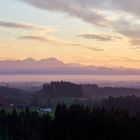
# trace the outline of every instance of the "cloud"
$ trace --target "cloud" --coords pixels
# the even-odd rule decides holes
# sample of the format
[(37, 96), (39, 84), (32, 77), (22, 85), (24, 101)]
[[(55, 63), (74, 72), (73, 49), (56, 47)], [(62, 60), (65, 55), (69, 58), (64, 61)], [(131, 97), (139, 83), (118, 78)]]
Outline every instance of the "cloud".
[[(132, 14), (136, 16), (140, 16), (140, 7), (139, 9), (140, 1), (138, 0), (133, 1), (131, 0), (111, 0), (109, 4), (110, 7), (112, 7), (112, 9), (123, 11), (127, 13)], [(108, 1), (110, 0), (106, 0), (104, 1)]]
[(117, 30), (115, 31), (123, 35), (129, 39), (128, 43), (133, 46), (139, 46), (140, 44), (140, 22), (136, 20), (137, 19), (131, 17), (130, 19), (126, 19), (126, 18), (118, 20), (114, 25), (114, 29)]
[(17, 37), (17, 39), (22, 40), (36, 41), (44, 43), (48, 43), (60, 45), (72, 45), (70, 43), (64, 42), (64, 41), (57, 38), (51, 36), (47, 36), (46, 38), (46, 36), (36, 35), (24, 35), (26, 36), (21, 36)]
[(1, 27), (12, 28), (26, 29), (34, 29), (35, 27), (31, 25), (19, 23), (14, 22), (0, 21), (0, 25)]
[[(50, 11), (57, 12), (65, 13), (71, 16), (81, 19), (86, 22), (94, 25), (107, 27), (106, 29), (120, 34), (131, 39), (136, 39), (140, 38), (140, 31), (139, 33), (140, 27), (140, 19), (139, 21), (140, 14), (140, 10), (139, 6), (140, 4), (140, 0), (133, 0), (135, 1), (129, 0), (19, 0), (27, 3), (38, 8)], [(82, 36), (88, 39), (95, 39), (99, 41), (109, 41), (113, 39), (109, 36), (99, 36), (94, 34), (92, 35), (84, 35)]]
[(76, 43), (77, 44), (72, 44), (72, 46), (76, 46), (81, 47), (84, 45), (80, 44)]
[(128, 14), (140, 16), (140, 7), (139, 9), (140, 1), (138, 0), (133, 1), (131, 0), (69, 0), (71, 1), (63, 0), (21, 0), (19, 1), (23, 1), (38, 8), (47, 10), (52, 11), (59, 12), (63, 12), (68, 14), (82, 19), (87, 22), (94, 24), (99, 24), (104, 23), (107, 21), (109, 21), (107, 17), (109, 17), (106, 15), (105, 17), (105, 14), (101, 14), (100, 11), (104, 11), (119, 12), (128, 13)]
[(98, 52), (105, 51), (103, 49), (92, 47), (85, 47), (83, 48), (88, 49), (94, 51), (100, 51)]
[(13, 22), (0, 20), (0, 27), (11, 28), (17, 29), (32, 30), (45, 31), (46, 32), (53, 31), (56, 29), (50, 28), (52, 27), (42, 26), (31, 24), (23, 23)]
[(86, 39), (94, 39), (98, 41), (112, 41), (113, 40), (112, 36), (107, 35), (103, 35), (91, 34), (80, 34), (82, 35), (78, 35), (78, 37), (82, 37)]
[[(139, 50), (140, 48), (140, 47), (136, 46), (138, 47), (134, 47), (130, 49)], [(137, 53), (136, 55), (138, 55)]]
[(114, 23), (113, 27), (115, 30), (117, 32), (129, 38), (140, 38), (140, 31), (139, 33), (140, 27), (140, 21), (136, 21), (138, 20), (136, 18), (132, 18), (133, 17), (129, 18), (123, 18), (122, 20), (122, 18), (118, 20), (115, 22)]
[(6, 48), (10, 46), (6, 45), (0, 44), (0, 48)]
[(131, 41), (130, 39), (130, 44), (134, 46), (140, 46), (140, 39), (132, 39)]
[(48, 37), (38, 36), (21, 36), (19, 37), (18, 38), (18, 39), (25, 40), (31, 40), (43, 42), (51, 42), (53, 41), (47, 38)]
[(135, 59), (127, 57), (122, 58), (120, 61), (125, 62), (131, 62), (135, 63), (136, 62), (137, 63), (138, 62), (139, 64), (140, 60), (139, 59)]
[(105, 50), (103, 49), (92, 47), (87, 47), (86, 45), (77, 43), (76, 44), (72, 44), (72, 46), (81, 47), (79, 48), (87, 49), (93, 51), (95, 51), (100, 52)]
[[(23, 1), (31, 5), (32, 5), (41, 9), (50, 10), (48, 11), (60, 12), (67, 13), (68, 15), (76, 17), (83, 20), (84, 21), (89, 22), (89, 23), (101, 26), (105, 26), (106, 22), (107, 23), (111, 21), (109, 20), (104, 16), (103, 15), (98, 13), (98, 12), (91, 9), (90, 10), (88, 3), (91, 1), (87, 0), (89, 1), (81, 0), (69, 0), (71, 1), (63, 0), (21, 0), (19, 1)], [(95, 5), (95, 2), (94, 3)]]

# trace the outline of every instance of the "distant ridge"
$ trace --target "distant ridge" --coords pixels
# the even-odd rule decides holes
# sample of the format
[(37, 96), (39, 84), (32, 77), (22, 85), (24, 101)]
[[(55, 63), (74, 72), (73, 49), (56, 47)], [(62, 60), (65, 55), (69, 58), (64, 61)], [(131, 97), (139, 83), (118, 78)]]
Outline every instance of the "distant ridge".
[(22, 60), (1, 60), (0, 63), (0, 74), (72, 74), (70, 75), (75, 74), (96, 75), (140, 75), (140, 69), (136, 69), (120, 68), (110, 68), (99, 66), (84, 66), (79, 64), (69, 63), (64, 63), (64, 62), (52, 57), (52, 58), (45, 59), (39, 60), (35, 60), (31, 58), (29, 58)]

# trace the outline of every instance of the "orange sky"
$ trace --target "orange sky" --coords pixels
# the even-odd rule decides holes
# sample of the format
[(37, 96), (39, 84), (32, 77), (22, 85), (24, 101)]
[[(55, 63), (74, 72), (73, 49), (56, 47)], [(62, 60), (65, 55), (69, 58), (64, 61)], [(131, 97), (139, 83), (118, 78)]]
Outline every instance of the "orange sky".
[(0, 59), (23, 59), (28, 58), (41, 59), (45, 58), (54, 57), (59, 59), (67, 63), (78, 63), (86, 65), (91, 65), (113, 67), (123, 67), (140, 68), (139, 61), (140, 63), (140, 19), (139, 21), (140, 11), (138, 5), (140, 4), (139, 0), (135, 0), (135, 2), (130, 0), (125, 1), (117, 0), (119, 1), (112, 0), (112, 3), (107, 0), (99, 0), (95, 1), (89, 0), (73, 0), (69, 1), (63, 0), (42, 0), (38, 1), (34, 0), (11, 0), (9, 3), (9, 0), (4, 0), (0, 5)]

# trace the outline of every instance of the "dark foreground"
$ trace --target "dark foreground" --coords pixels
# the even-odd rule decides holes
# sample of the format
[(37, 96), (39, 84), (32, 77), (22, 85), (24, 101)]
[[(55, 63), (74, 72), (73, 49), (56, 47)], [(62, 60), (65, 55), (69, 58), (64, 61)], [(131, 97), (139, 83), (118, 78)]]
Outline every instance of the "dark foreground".
[(111, 111), (107, 111), (103, 108), (93, 109), (91, 110), (87, 107), (80, 105), (73, 105), (68, 108), (63, 104), (57, 106), (55, 114), (53, 118), (48, 115), (40, 115), (36, 112), (31, 112), (28, 108), (18, 114), (15, 110), (10, 114), (6, 113), (6, 111), (2, 110), (0, 112), (0, 140), (133, 140), (140, 139), (140, 114), (138, 113), (133, 116), (129, 116), (126, 110), (122, 111), (113, 109)]

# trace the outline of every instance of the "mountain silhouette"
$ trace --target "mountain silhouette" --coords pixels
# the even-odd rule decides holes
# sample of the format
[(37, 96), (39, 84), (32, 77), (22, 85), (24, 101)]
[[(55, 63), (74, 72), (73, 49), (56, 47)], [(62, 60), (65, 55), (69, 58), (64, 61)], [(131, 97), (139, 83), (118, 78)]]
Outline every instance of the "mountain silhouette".
[(39, 60), (35, 60), (31, 58), (29, 58), (22, 60), (1, 60), (0, 63), (0, 74), (83, 74), (88, 75), (92, 74), (97, 75), (138, 75), (140, 74), (140, 70), (138, 69), (123, 68), (121, 67), (115, 68), (111, 68), (99, 66), (86, 66), (74, 63), (64, 63), (64, 62), (52, 57), (52, 58), (43, 59)]

